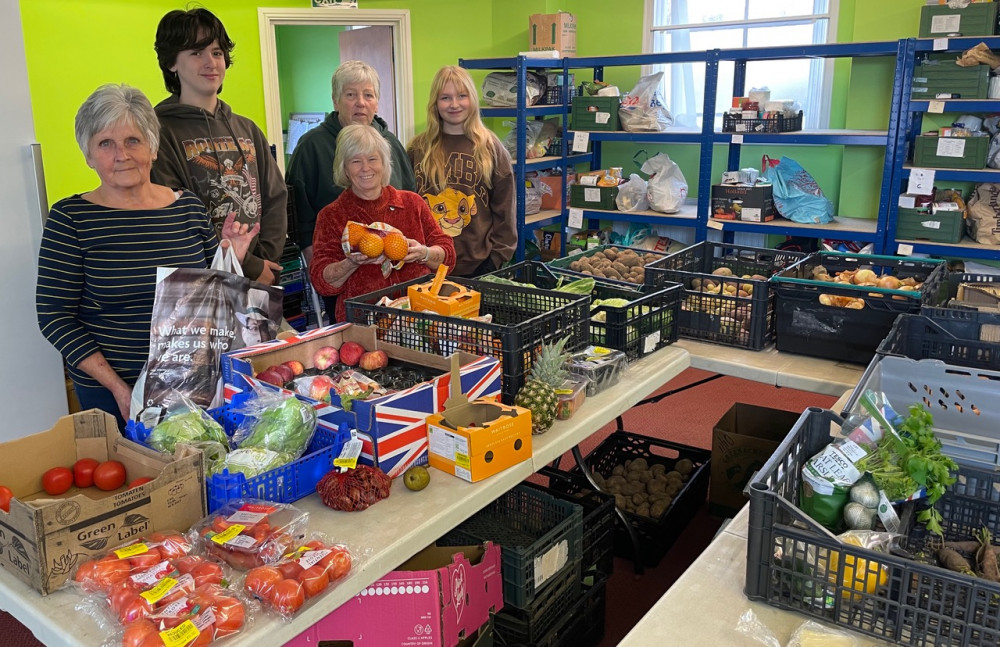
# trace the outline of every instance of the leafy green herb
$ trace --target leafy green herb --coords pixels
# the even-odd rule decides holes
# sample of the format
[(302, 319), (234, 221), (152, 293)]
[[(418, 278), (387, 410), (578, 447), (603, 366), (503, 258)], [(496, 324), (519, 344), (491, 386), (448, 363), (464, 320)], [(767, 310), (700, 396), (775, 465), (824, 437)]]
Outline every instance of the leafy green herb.
[(909, 416), (896, 418), (892, 426), (898, 433), (885, 432), (875, 451), (855, 464), (859, 470), (870, 472), (878, 485), (890, 500), (904, 500), (922, 487), (926, 490), (929, 507), (918, 513), (917, 521), (925, 522), (929, 531), (939, 535), (943, 534), (941, 525), (942, 517), (934, 505), (956, 479), (952, 474), (959, 468), (953, 460), (941, 453), (941, 445), (933, 431), (933, 416), (920, 404), (914, 404), (909, 409)]

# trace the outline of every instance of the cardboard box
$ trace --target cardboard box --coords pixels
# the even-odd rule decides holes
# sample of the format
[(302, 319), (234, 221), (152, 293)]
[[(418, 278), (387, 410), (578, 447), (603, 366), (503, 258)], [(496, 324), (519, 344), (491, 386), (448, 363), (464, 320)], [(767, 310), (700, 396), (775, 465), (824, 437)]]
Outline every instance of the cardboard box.
[[(0, 512), (0, 566), (45, 595), (60, 588), (80, 562), (153, 532), (170, 529), (185, 531), (206, 514), (206, 501), (203, 458), (201, 452), (193, 452), (176, 457), (160, 453), (127, 440), (119, 434), (114, 416), (93, 409), (60, 418), (50, 430), (0, 444), (0, 472), (3, 484), (11, 488), (16, 498), (11, 500), (9, 513)], [(66, 494), (53, 498), (41, 490), (41, 475), (53, 466), (69, 466), (84, 456), (100, 461), (117, 460), (125, 464), (128, 480), (146, 476), (155, 479), (142, 486), (105, 492), (94, 488), (71, 488)]]
[[(360, 462), (378, 466), (392, 477), (400, 475), (412, 464), (427, 464), (427, 448), (426, 415), (443, 410), (450, 383), (449, 362), (446, 358), (377, 341), (375, 328), (342, 323), (310, 331), (284, 339), (272, 341), (224, 354), (222, 360), (226, 402), (230, 402), (236, 393), (257, 387), (272, 390), (280, 388), (253, 378), (254, 372), (295, 358), (311, 368), (313, 353), (322, 346), (340, 347), (344, 341), (355, 341), (368, 350), (384, 350), (390, 358), (440, 370), (442, 375), (420, 385), (375, 399), (354, 401), (351, 413), (344, 411), (338, 406), (300, 395), (295, 396), (315, 406), (319, 424), (335, 432), (342, 421), (358, 430), (363, 446)], [(478, 357), (461, 351), (459, 355), (462, 389), (474, 397), (499, 395), (501, 387), (501, 371), (498, 359), (491, 357)]]
[(709, 498), (709, 512), (716, 516), (731, 517), (747, 502), (742, 491), (755, 472), (761, 468), (792, 428), (799, 417), (797, 413), (736, 402), (718, 421), (713, 430)]
[(463, 394), (454, 377), (459, 370), (457, 361), (452, 361), (451, 395), (446, 402), (444, 411), (427, 417), (429, 445), (429, 464), (435, 468), (471, 482), (476, 482), (498, 473), (518, 463), (531, 458), (532, 450), (531, 411), (525, 408), (502, 404), (490, 397), (471, 401)]
[(567, 179), (567, 186), (564, 192), (561, 175), (547, 176), (538, 176), (529, 179), (534, 184), (543, 184), (549, 188), (551, 193), (542, 192), (541, 205), (541, 210), (561, 210), (565, 204), (565, 200), (568, 195), (568, 186), (575, 181), (575, 173), (569, 173)]
[(484, 635), (480, 628), (490, 625), (491, 615), (503, 608), (501, 561), (500, 547), (488, 542), (479, 546), (455, 547), (430, 546), (335, 610), (292, 641), (286, 643), (286, 647), (304, 647), (339, 641), (358, 647), (456, 647), (460, 645), (484, 645)]
[(544, 51), (557, 50), (563, 56), (576, 56), (576, 20), (574, 15), (566, 12), (560, 12), (551, 14), (534, 14), (529, 17), (529, 51)]
[(775, 219), (778, 215), (774, 205), (772, 187), (768, 185), (749, 186), (745, 185), (727, 185), (721, 184), (711, 186), (711, 217), (727, 220), (738, 220), (752, 222), (767, 222)]

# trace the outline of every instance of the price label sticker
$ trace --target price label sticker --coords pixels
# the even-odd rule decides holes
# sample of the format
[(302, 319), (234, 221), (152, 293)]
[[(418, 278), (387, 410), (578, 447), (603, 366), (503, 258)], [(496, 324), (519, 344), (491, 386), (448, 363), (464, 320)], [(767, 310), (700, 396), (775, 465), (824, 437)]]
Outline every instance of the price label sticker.
[(732, 144), (742, 144), (743, 142), (743, 135), (741, 134), (737, 134), (732, 136), (731, 141)]
[(233, 524), (224, 530), (212, 536), (211, 540), (219, 545), (223, 545), (237, 537), (246, 527), (241, 524)]
[(933, 113), (940, 114), (944, 113), (945, 109), (945, 102), (941, 100), (930, 100), (928, 106), (928, 113)]
[(723, 223), (713, 218), (710, 218), (707, 223), (707, 227), (722, 231), (724, 226)]
[(942, 51), (948, 49), (949, 38), (935, 38), (933, 40), (932, 47), (933, 51)]
[(572, 148), (573, 152), (578, 152), (582, 153), (587, 151), (589, 144), (589, 132), (583, 131), (574, 131)]
[(909, 175), (906, 193), (918, 195), (932, 195), (934, 185), (935, 173), (934, 169), (912, 168)]
[(897, 254), (901, 256), (910, 256), (913, 252), (913, 246), (910, 244), (900, 243), (897, 248)]
[(159, 632), (163, 642), (166, 647), (179, 647), (190, 644), (200, 635), (200, 631), (191, 620), (186, 620), (172, 629)]
[(114, 553), (119, 559), (123, 559), (148, 552), (148, 548), (146, 544), (140, 542), (136, 544), (115, 550)]
[(568, 227), (579, 228), (583, 228), (583, 210), (578, 208), (570, 208), (568, 215)]

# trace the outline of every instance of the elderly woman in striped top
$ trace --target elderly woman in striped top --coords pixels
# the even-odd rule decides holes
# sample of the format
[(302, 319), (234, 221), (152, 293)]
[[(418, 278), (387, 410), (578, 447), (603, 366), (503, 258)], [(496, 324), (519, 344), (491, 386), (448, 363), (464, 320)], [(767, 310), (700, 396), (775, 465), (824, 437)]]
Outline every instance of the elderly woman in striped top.
[[(35, 304), (41, 333), (62, 354), (82, 409), (97, 408), (115, 415), (121, 427), (128, 416), (132, 388), (148, 355), (151, 319), (157, 266), (205, 268), (210, 264), (219, 244), (203, 204), (189, 191), (177, 191), (151, 182), (150, 172), (159, 141), (159, 122), (148, 99), (134, 87), (110, 84), (99, 87), (77, 111), (74, 133), (88, 165), (97, 173), (101, 184), (91, 191), (65, 198), (52, 206), (44, 230), (40, 250)], [(231, 214), (221, 234), (241, 261), (258, 227), (237, 224)]]

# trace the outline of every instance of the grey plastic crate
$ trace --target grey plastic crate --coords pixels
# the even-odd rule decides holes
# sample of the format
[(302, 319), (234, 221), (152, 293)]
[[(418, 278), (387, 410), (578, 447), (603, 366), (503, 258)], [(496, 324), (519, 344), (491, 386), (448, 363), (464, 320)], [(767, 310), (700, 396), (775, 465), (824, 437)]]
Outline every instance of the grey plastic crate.
[(883, 393), (896, 412), (905, 416), (910, 405), (920, 402), (933, 414), (935, 434), (942, 443), (944, 453), (954, 458), (959, 464), (991, 470), (1000, 470), (1000, 371), (961, 367), (933, 359), (916, 360), (897, 356), (876, 356), (869, 365), (844, 408), (845, 413), (855, 410), (861, 395), (867, 389)]
[[(907, 647), (993, 647), (1000, 644), (1000, 584), (980, 578), (968, 576), (892, 554), (880, 553), (840, 542), (796, 505), (801, 484), (801, 468), (806, 461), (829, 443), (831, 430), (837, 428), (842, 420), (830, 411), (810, 407), (799, 419), (795, 426), (750, 483), (749, 524), (747, 538), (746, 594), (749, 599), (793, 611)], [(1000, 530), (998, 474), (962, 467), (957, 481), (935, 505), (942, 514), (945, 540), (969, 539), (973, 530), (986, 526), (995, 534)], [(853, 587), (846, 570), (862, 562), (879, 565), (886, 574), (884, 585), (871, 590)], [(919, 526), (911, 530), (906, 548), (913, 551), (924, 545)], [(832, 570), (831, 551), (839, 552), (838, 570)]]

